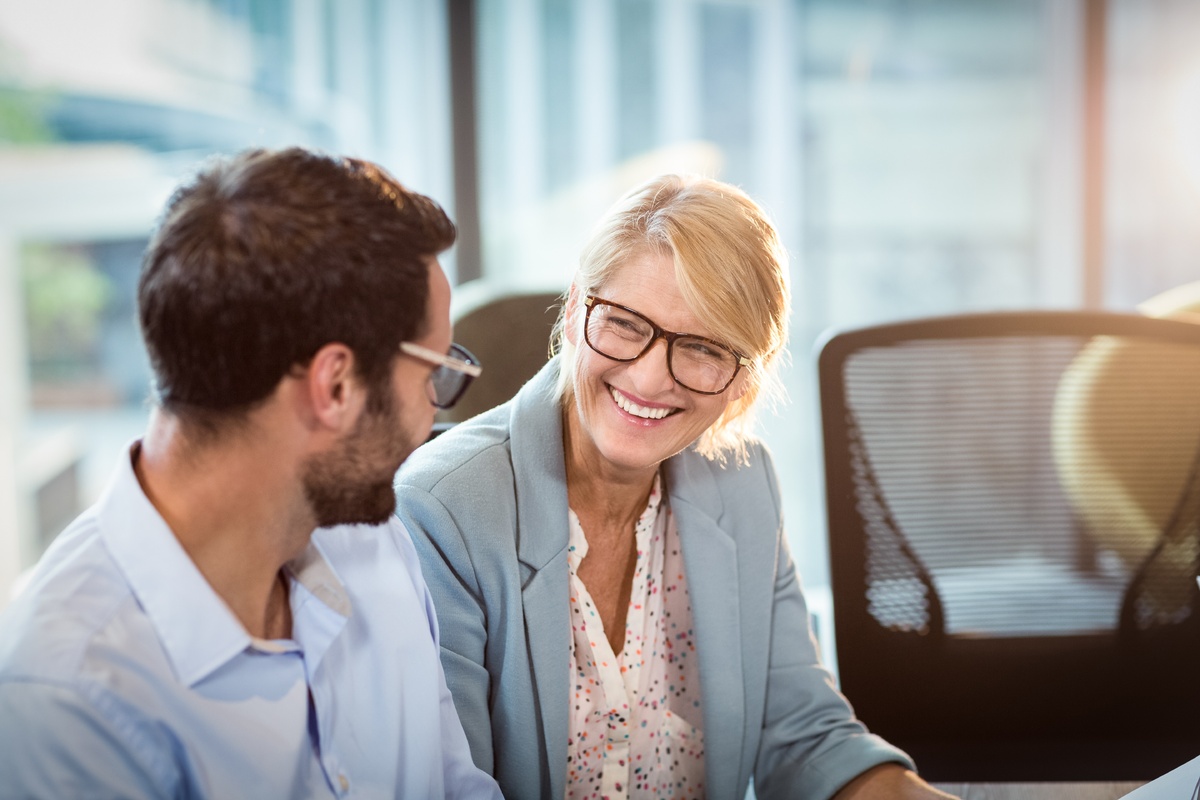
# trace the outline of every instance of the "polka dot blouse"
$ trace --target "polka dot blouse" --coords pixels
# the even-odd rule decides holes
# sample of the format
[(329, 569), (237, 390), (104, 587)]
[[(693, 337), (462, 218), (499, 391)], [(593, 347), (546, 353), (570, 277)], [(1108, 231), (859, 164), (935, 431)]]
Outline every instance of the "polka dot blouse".
[(589, 548), (576, 513), (569, 512), (569, 554), (571, 619), (573, 643), (570, 660), (571, 694), (566, 797), (582, 800), (704, 797), (704, 758), (699, 676), (690, 603), (677, 530), (657, 477), (648, 504), (635, 525), (637, 555), (622, 652), (613, 652), (589, 593), (576, 573)]

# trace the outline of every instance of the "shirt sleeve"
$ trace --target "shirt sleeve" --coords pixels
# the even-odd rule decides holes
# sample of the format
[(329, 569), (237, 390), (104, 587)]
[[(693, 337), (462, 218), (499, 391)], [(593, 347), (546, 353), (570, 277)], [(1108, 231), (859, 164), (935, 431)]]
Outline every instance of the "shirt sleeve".
[(0, 777), (0, 798), (168, 798), (178, 794), (170, 779), (170, 770), (156, 762), (152, 731), (123, 713), (118, 701), (106, 695), (88, 697), (76, 688), (30, 681), (14, 680), (0, 683)]

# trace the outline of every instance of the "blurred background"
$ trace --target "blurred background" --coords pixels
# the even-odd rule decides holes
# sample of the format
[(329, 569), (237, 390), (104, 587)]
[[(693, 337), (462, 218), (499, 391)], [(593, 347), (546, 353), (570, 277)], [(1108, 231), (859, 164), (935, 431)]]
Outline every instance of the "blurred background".
[(1085, 307), (1123, 309), (1200, 276), (1200, 9), (1193, 0), (36, 0), (0, 0), (0, 606), (52, 537), (101, 491), (118, 456), (145, 425), (149, 375), (133, 312), (141, 250), (171, 189), (207, 156), (258, 145), (304, 144), (379, 161), (407, 184), (442, 201), (461, 228), (461, 241), (444, 262), (454, 281), (522, 288), (564, 288), (592, 224), (626, 188), (664, 170), (698, 171), (740, 185), (772, 212), (791, 255), (794, 302), (788, 403), (760, 418), (784, 485), (789, 532), (802, 577), (819, 607), (828, 579), (812, 346), (825, 328), (964, 310)]

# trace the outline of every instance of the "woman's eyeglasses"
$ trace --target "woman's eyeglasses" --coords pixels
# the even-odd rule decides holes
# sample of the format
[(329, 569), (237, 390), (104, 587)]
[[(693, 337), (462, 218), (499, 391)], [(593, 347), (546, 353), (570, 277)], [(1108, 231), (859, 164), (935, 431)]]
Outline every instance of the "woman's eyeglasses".
[(696, 335), (667, 331), (639, 312), (589, 294), (584, 301), (587, 307), (584, 332), (585, 340), (592, 350), (605, 357), (619, 362), (632, 362), (644, 355), (660, 337), (666, 341), (668, 370), (675, 381), (688, 390), (701, 394), (711, 395), (720, 394), (730, 385), (740, 369), (751, 364), (750, 359), (709, 338)]
[(453, 407), (465, 392), (473, 380), (480, 375), (482, 370), (477, 358), (465, 348), (458, 344), (451, 344), (448, 354), (442, 354), (411, 342), (403, 342), (398, 346), (402, 352), (435, 367), (429, 378), (431, 393), (430, 401), (436, 408), (447, 409)]

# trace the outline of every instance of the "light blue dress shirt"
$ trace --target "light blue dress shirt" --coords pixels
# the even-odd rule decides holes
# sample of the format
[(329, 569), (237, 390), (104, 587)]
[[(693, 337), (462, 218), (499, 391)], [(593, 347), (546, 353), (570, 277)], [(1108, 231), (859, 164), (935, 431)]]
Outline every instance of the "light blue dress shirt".
[(396, 519), (380, 527), (348, 526), (317, 530), (307, 551), (288, 566), (293, 624), (292, 640), (265, 641), (252, 638), (199, 572), (142, 491), (126, 455), (104, 497), (61, 534), (43, 558), (25, 591), (0, 617), (0, 797), (94, 798), (500, 797), (494, 781), (474, 766), (439, 663), (437, 620), (408, 534)]

